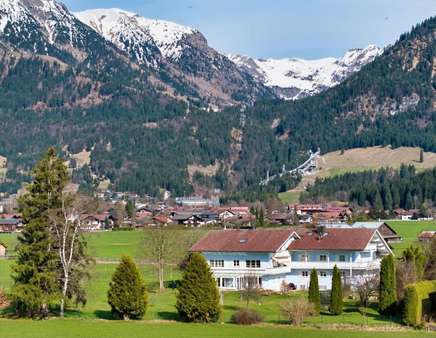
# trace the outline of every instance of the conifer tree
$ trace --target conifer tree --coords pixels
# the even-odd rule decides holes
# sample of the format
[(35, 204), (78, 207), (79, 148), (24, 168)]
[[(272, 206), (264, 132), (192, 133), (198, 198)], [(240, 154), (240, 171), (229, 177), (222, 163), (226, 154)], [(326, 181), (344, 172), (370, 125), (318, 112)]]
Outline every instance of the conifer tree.
[(178, 290), (176, 307), (181, 318), (187, 321), (194, 322), (213, 322), (218, 320), (220, 315), (220, 298), (218, 288), (207, 263), (202, 255), (198, 253), (192, 253), (189, 258), (180, 283)]
[(320, 310), (320, 297), (319, 286), (317, 270), (313, 268), (310, 275), (310, 281), (308, 294), (308, 298), (309, 302), (313, 304), (316, 313), (319, 314)]
[(147, 303), (147, 293), (145, 284), (137, 267), (133, 260), (127, 256), (123, 256), (114, 273), (111, 281), (109, 285), (108, 298), (108, 302), (114, 315), (125, 320), (130, 319), (140, 319), (145, 315)]
[(332, 285), (330, 303), (329, 311), (333, 314), (335, 315), (339, 315), (342, 313), (343, 307), (343, 298), (342, 287), (340, 270), (338, 269), (336, 265), (335, 265), (333, 270), (332, 281)]
[(381, 262), (380, 275), (379, 305), (379, 309), (380, 313), (385, 314), (395, 314), (397, 307), (396, 280), (396, 275), (395, 268), (394, 259), (392, 255), (388, 255), (383, 258)]
[(50, 304), (59, 298), (60, 290), (59, 278), (57, 271), (59, 265), (56, 253), (48, 224), (47, 212), (51, 209), (57, 209), (61, 207), (62, 199), (62, 193), (68, 181), (68, 175), (67, 170), (61, 159), (57, 157), (54, 149), (50, 148), (37, 165), (33, 172), (33, 180), (27, 187), (28, 193), (19, 199), (19, 209), (23, 216), (24, 228), (18, 237), (17, 254), (16, 262), (12, 269), (12, 275), (14, 282), (11, 293), (12, 303), (18, 315), (25, 316), (47, 316)]

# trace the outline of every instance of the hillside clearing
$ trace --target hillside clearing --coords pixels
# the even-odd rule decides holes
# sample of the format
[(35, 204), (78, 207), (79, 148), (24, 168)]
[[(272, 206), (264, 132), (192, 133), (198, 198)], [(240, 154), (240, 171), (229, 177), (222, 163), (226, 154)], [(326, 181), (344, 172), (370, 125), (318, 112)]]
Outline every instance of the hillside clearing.
[[(393, 150), (391, 146), (386, 147), (376, 146), (378, 147), (358, 148), (347, 150), (341, 155), (341, 151), (336, 151), (324, 154), (318, 160), (318, 171), (312, 175), (304, 177), (298, 186), (286, 193), (278, 195), (284, 204), (289, 202), (289, 196), (293, 196), (291, 203), (296, 202), (296, 196), (314, 182), (316, 178), (325, 178), (340, 175), (346, 173), (377, 169), (384, 167), (400, 168), (401, 164), (414, 165), (419, 170), (430, 169), (436, 167), (436, 153), (428, 152), (424, 152), (424, 163), (419, 162), (420, 156), (420, 148), (416, 147), (400, 147)], [(293, 193), (293, 195), (286, 194)]]

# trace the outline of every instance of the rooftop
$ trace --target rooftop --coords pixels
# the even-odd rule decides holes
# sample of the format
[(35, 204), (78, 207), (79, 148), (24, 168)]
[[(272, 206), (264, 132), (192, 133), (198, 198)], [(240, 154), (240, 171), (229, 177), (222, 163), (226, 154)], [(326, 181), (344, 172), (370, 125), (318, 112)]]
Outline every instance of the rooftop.
[(326, 228), (322, 235), (314, 231), (303, 234), (300, 234), (300, 239), (293, 242), (289, 245), (288, 250), (333, 250), (356, 251), (364, 250), (367, 245), (375, 234), (377, 230), (364, 228)]
[(272, 229), (260, 229), (258, 230), (231, 230), (211, 231), (204, 237), (191, 247), (191, 251), (198, 252), (276, 252), (286, 241), (291, 235), (295, 233), (293, 229), (282, 229), (278, 230)]

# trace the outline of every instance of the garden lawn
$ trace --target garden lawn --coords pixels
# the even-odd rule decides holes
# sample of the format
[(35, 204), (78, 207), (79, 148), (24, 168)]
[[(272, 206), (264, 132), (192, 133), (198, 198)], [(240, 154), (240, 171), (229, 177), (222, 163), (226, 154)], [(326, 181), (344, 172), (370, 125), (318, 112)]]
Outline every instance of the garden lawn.
[(67, 320), (54, 319), (45, 321), (15, 320), (0, 320), (0, 336), (6, 338), (49, 338), (53, 337), (74, 338), (91, 338), (95, 337), (116, 338), (126, 337), (133, 338), (145, 337), (152, 338), (249, 338), (338, 338), (413, 338), (434, 337), (435, 335), (422, 332), (405, 331), (401, 332), (369, 332), (310, 329), (294, 329), (288, 326), (259, 326), (245, 327), (233, 325), (207, 324), (161, 323), (150, 323), (130, 321), (124, 322), (119, 321)]
[(394, 249), (395, 254), (399, 255), (406, 248), (413, 244), (419, 244), (417, 237), (419, 233), (425, 230), (431, 230), (436, 231), (436, 221), (388, 221), (387, 223), (403, 238), (402, 242), (398, 243), (393, 243), (392, 246)]

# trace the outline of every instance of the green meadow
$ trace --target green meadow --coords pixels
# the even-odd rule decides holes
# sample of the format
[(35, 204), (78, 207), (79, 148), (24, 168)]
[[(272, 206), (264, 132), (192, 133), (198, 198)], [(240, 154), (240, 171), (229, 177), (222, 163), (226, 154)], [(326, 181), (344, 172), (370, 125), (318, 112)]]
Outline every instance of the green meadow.
[[(46, 321), (16, 320), (9, 319), (10, 313), (5, 309), (0, 320), (0, 337), (126, 337), (256, 337), (339, 337), (411, 337), (426, 336), (423, 332), (404, 331), (399, 322), (399, 318), (387, 318), (380, 315), (376, 309), (376, 304), (371, 306), (364, 317), (355, 299), (346, 299), (344, 313), (339, 316), (331, 316), (325, 307), (319, 316), (306, 319), (304, 329), (292, 329), (280, 309), (281, 304), (292, 297), (305, 297), (304, 293), (298, 292), (288, 295), (275, 294), (262, 296), (259, 302), (252, 302), (248, 305), (263, 316), (263, 324), (255, 327), (241, 327), (230, 324), (232, 315), (240, 308), (245, 307), (245, 303), (237, 292), (226, 292), (223, 297), (223, 310), (221, 324), (208, 325), (180, 323), (175, 306), (176, 298), (175, 282), (182, 276), (176, 263), (180, 261), (188, 249), (197, 239), (205, 234), (207, 230), (189, 229), (171, 229), (174, 248), (172, 258), (165, 271), (166, 288), (165, 292), (159, 292), (155, 268), (151, 262), (152, 245), (148, 231), (103, 232), (86, 234), (89, 251), (96, 261), (90, 270), (90, 280), (86, 281), (87, 301), (85, 307), (75, 307), (71, 303), (65, 319), (53, 319)], [(147, 312), (143, 321), (131, 321), (127, 323), (112, 320), (106, 297), (109, 282), (118, 260), (123, 255), (130, 255), (138, 262), (149, 292)], [(399, 250), (416, 241), (416, 234), (423, 230), (436, 229), (436, 222), (389, 222), (406, 241), (394, 249)], [(11, 271), (12, 260), (0, 260), (0, 287), (9, 290), (12, 284)], [(16, 235), (0, 234), (0, 241), (13, 248), (16, 242)], [(354, 331), (365, 326), (370, 327), (374, 330), (400, 330), (394, 333), (358, 332)], [(344, 326), (352, 331), (333, 330), (340, 325)]]

